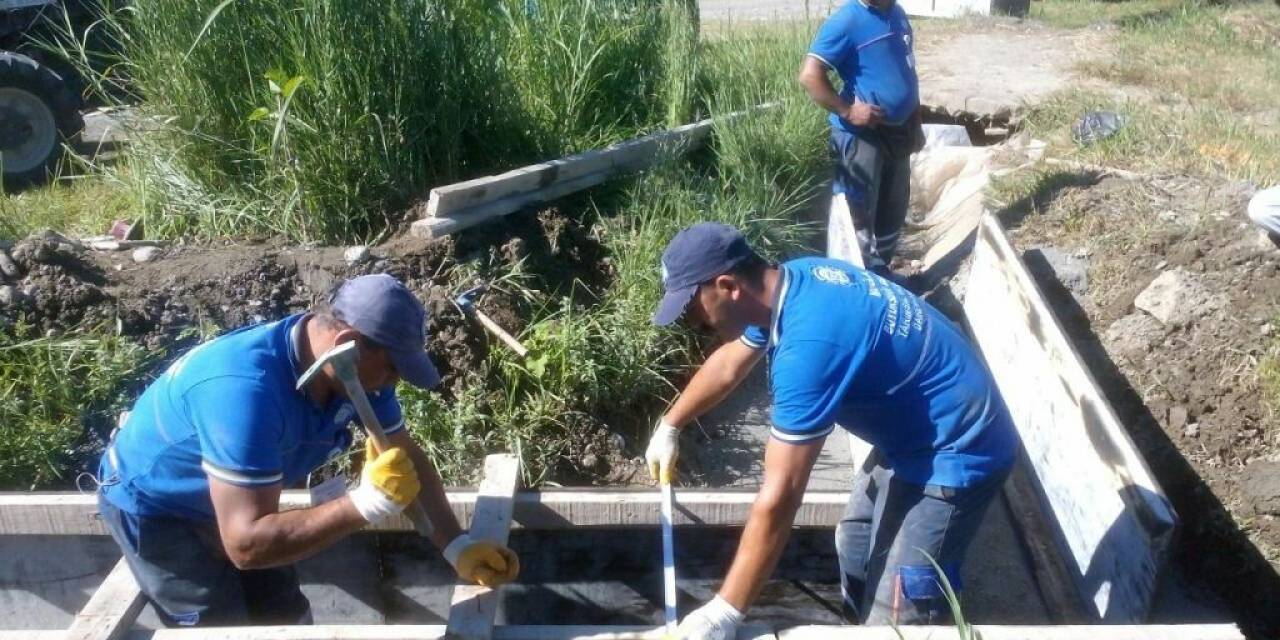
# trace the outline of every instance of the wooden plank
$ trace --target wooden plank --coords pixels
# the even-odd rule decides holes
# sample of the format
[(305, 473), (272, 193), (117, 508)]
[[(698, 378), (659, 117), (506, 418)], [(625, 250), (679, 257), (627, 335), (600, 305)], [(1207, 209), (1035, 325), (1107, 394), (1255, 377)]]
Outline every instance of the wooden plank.
[(145, 600), (125, 560), (121, 558), (84, 607), (78, 613), (64, 636), (65, 640), (118, 640), (124, 637), (142, 610)]
[[(1032, 626), (973, 625), (983, 640), (1243, 640), (1244, 636), (1234, 624), (1197, 624), (1193, 625), (1110, 625)], [(905, 626), (896, 628), (887, 626), (872, 627), (850, 626), (802, 626), (778, 631), (778, 640), (951, 640), (958, 637), (954, 626)]]
[(745, 111), (735, 112), (616, 144), (608, 147), (516, 169), (499, 175), (482, 177), (433, 189), (420, 219), (411, 225), (411, 232), (419, 237), (434, 238), (446, 236), (487, 221), (533, 206), (544, 204), (601, 183), (618, 173), (635, 171), (654, 165), (664, 158), (682, 154), (705, 141), (715, 127), (749, 113), (772, 109), (780, 103), (764, 103)]
[(613, 175), (613, 171), (599, 171), (565, 181), (552, 184), (543, 189), (511, 195), (502, 199), (484, 203), (451, 215), (439, 217), (429, 217), (412, 223), (411, 232), (418, 237), (431, 238), (443, 237), (525, 208), (545, 204), (570, 194), (604, 182)]
[[(507, 544), (514, 508), (514, 497), (520, 481), (520, 463), (516, 456), (507, 453), (486, 456), (483, 476), (468, 534), (474, 539), (492, 542), (503, 545)], [(450, 636), (468, 640), (488, 640), (492, 638), (498, 600), (498, 589), (474, 584), (457, 584), (454, 589), (451, 601), (447, 629)]]
[[(311, 626), (272, 627), (181, 628), (130, 632), (127, 640), (442, 640), (447, 637), (442, 625), (315, 625)], [(1183, 625), (1117, 625), (1027, 626), (974, 625), (984, 640), (1243, 640), (1244, 636), (1234, 624), (1187, 624)], [(737, 640), (762, 640), (775, 637), (779, 640), (951, 640), (957, 637), (955, 627), (933, 626), (875, 627), (853, 626), (800, 626), (778, 631), (776, 635), (753, 625), (747, 625), (738, 632)], [(662, 628), (615, 626), (540, 626), (497, 626), (494, 635), (495, 640), (657, 640), (663, 638)], [(0, 631), (0, 640), (59, 640), (63, 631)]]
[[(514, 508), (514, 526), (538, 530), (559, 530), (577, 527), (657, 527), (660, 496), (651, 489), (566, 489), (516, 492)], [(0, 535), (108, 535), (97, 514), (96, 496), (76, 493), (0, 492)], [(722, 489), (714, 491), (682, 490), (675, 514), (675, 524), (679, 526), (740, 526), (744, 524), (755, 497), (755, 491)], [(794, 525), (803, 528), (830, 528), (839, 520), (848, 497), (848, 492), (808, 491)], [(470, 521), (476, 500), (476, 492), (461, 489), (448, 491), (448, 498), (459, 521)], [(310, 499), (306, 491), (285, 491), (280, 499), (283, 510), (309, 507)], [(412, 531), (408, 519), (394, 518), (375, 529), (386, 531)]]
[(520, 168), (497, 175), (482, 177), (432, 189), (426, 209), (426, 217), (440, 217), (454, 215), (470, 215), (468, 209), (506, 199), (514, 195), (541, 190), (559, 182), (565, 182), (596, 173), (634, 170), (649, 165), (663, 152), (678, 153), (702, 142), (712, 132), (713, 120), (705, 120), (623, 142), (604, 148)]
[(1058, 533), (1075, 583), (1096, 619), (1114, 623), (1142, 623), (1149, 613), (1161, 571), (1166, 563), (1177, 518), (1171, 505), (1078, 355), (996, 219), (987, 213), (979, 227), (964, 307), (974, 334), (1015, 421), (1050, 518)]

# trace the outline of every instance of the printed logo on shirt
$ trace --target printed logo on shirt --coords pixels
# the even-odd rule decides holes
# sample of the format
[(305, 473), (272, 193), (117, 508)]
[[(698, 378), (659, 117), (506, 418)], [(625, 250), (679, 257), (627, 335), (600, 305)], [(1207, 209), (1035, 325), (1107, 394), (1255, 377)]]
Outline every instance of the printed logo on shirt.
[(823, 265), (812, 268), (812, 274), (819, 280), (831, 284), (843, 286), (848, 286), (852, 284), (851, 279), (845, 271), (832, 267)]

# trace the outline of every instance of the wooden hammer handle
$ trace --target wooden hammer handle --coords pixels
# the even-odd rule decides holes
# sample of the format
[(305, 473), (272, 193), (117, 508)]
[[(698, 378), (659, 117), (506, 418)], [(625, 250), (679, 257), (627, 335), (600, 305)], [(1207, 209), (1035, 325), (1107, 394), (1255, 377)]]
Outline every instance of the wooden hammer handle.
[(527, 356), (528, 349), (495, 322), (489, 317), (478, 309), (473, 309), (475, 316), (487, 330), (498, 338), (521, 357)]

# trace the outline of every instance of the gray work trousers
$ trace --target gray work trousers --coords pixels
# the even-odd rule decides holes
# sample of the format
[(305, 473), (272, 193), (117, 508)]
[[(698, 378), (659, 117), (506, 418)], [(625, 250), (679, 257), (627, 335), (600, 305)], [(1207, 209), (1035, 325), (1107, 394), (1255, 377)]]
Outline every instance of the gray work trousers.
[(835, 172), (832, 197), (845, 197), (853, 220), (864, 264), (867, 269), (884, 269), (888, 267), (896, 249), (900, 233), (907, 216), (910, 196), (910, 138), (908, 128), (883, 126), (854, 134), (837, 127), (831, 130), (830, 149), (835, 158)]

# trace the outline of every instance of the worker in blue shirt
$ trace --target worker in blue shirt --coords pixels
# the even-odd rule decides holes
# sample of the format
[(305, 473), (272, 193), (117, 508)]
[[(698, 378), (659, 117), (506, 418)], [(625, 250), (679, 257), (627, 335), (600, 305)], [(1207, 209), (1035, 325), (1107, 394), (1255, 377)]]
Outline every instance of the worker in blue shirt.
[[(907, 214), (910, 195), (910, 154), (924, 146), (918, 83), (913, 47), (913, 33), (905, 11), (893, 0), (851, 0), (825, 20), (802, 63), (798, 80), (813, 101), (830, 113), (830, 147), (835, 159), (833, 197), (846, 199), (865, 267), (886, 276)], [(838, 93), (827, 74), (834, 70), (844, 83)]]
[[(414, 295), (394, 277), (380, 274), (350, 279), (312, 312), (238, 330), (195, 347), (172, 364), (138, 399), (102, 457), (98, 474), (100, 513), (138, 583), (167, 625), (309, 624), (312, 616), (292, 565), (364, 527), (397, 515), (418, 499), (435, 527), (431, 539), (463, 579), (491, 585), (511, 581), (518, 571), (518, 557), (504, 546), (471, 539), (456, 521), (435, 468), (407, 431), (394, 388), (399, 379), (428, 390), (440, 379), (425, 350), (426, 311)], [(326, 366), (299, 389), (299, 377), (330, 349), (353, 341), (358, 345), (358, 376), (393, 447), (378, 454), (367, 440), (360, 485), (341, 497), (303, 509), (279, 511), (281, 489), (302, 483), (313, 470), (347, 450), (354, 440), (349, 426), (357, 414), (339, 378)]]
[(960, 564), (985, 511), (1011, 469), (1020, 444), (1007, 409), (989, 373), (962, 333), (933, 307), (892, 282), (843, 261), (810, 257), (772, 266), (759, 257), (735, 228), (702, 222), (676, 234), (661, 257), (665, 294), (653, 321), (666, 326), (683, 317), (689, 325), (714, 331), (725, 342), (709, 356), (659, 422), (645, 455), (653, 475), (674, 474), (680, 430), (724, 399), (767, 355), (773, 399), (771, 436), (764, 453), (764, 480), (748, 518), (735, 559), (717, 597), (682, 620), (679, 637), (691, 640), (728, 640), (766, 582), (782, 552), (813, 466), (827, 436), (839, 425), (875, 446), (873, 454), (856, 476), (847, 509), (835, 532), (843, 594), (848, 611), (866, 624), (932, 624), (948, 621), (949, 611), (937, 573), (925, 553), (939, 563), (954, 588), (960, 590)]

